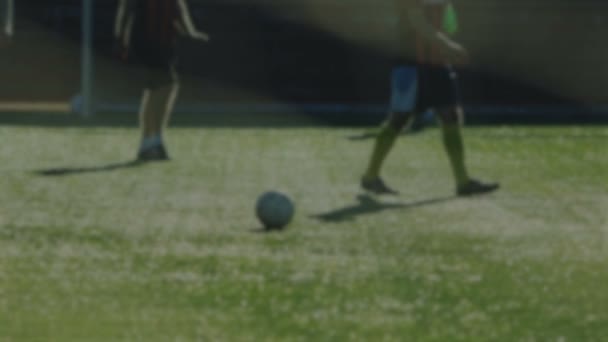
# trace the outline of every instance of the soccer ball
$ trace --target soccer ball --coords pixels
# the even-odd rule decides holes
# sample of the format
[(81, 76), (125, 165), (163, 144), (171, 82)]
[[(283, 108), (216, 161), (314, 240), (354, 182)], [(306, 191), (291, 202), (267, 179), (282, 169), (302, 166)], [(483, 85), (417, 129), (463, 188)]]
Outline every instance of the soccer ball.
[(285, 194), (275, 191), (268, 191), (259, 196), (256, 203), (256, 214), (261, 223), (263, 224), (266, 229), (281, 229), (288, 225), (294, 216), (295, 208), (291, 199)]

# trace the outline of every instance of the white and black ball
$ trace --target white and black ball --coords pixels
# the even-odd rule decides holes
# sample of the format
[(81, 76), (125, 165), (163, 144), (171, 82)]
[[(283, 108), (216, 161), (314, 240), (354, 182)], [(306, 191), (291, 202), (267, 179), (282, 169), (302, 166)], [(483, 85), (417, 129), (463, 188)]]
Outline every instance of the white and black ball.
[(293, 201), (286, 194), (276, 191), (267, 191), (259, 196), (256, 202), (256, 214), (261, 223), (263, 224), (266, 229), (283, 229), (290, 223), (293, 218), (295, 211), (295, 207)]

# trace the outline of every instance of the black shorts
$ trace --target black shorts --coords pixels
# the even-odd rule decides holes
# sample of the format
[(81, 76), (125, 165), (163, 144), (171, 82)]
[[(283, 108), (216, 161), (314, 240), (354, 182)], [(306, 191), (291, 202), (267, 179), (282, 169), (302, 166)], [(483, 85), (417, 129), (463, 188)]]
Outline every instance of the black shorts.
[(418, 90), (416, 99), (415, 110), (418, 113), (422, 113), (432, 108), (450, 107), (459, 104), (460, 98), (458, 84), (458, 73), (450, 66), (417, 66)]
[(138, 81), (143, 82), (143, 86), (147, 88), (155, 88), (179, 82), (177, 70), (177, 58), (175, 53), (175, 49), (171, 48), (151, 46), (152, 45), (138, 44), (136, 41), (130, 48), (128, 61), (131, 66), (137, 70)]
[(140, 65), (152, 68), (163, 68), (165, 69), (175, 65), (177, 60), (175, 47), (165, 46), (161, 46), (135, 40), (131, 44), (129, 56), (130, 56), (131, 61)]

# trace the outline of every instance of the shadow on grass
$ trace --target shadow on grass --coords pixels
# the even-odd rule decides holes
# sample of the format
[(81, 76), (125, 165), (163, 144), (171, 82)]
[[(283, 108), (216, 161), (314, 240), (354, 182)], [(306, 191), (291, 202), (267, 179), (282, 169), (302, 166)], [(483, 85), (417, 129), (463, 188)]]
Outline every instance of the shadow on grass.
[[(363, 141), (376, 139), (379, 133), (379, 129), (372, 131), (365, 131), (361, 133), (348, 136), (345, 138), (351, 141)], [(410, 128), (406, 129), (399, 133), (399, 136), (408, 136), (417, 134), (423, 132), (427, 127), (421, 126), (414, 129)]]
[(266, 228), (262, 226), (261, 226), (249, 229), (249, 232), (257, 234), (278, 234), (284, 232), (287, 228), (288, 227), (278, 228)]
[(66, 176), (78, 174), (92, 173), (113, 171), (123, 169), (138, 167), (143, 166), (150, 163), (134, 160), (122, 162), (108, 164), (99, 166), (83, 167), (66, 167), (52, 168), (39, 170), (35, 170), (34, 174), (41, 176), (51, 176), (55, 177), (60, 176)]
[(359, 134), (351, 135), (346, 137), (348, 140), (353, 141), (362, 141), (374, 139), (378, 136), (378, 132), (376, 131), (366, 131)]
[(457, 198), (457, 196), (442, 197), (406, 203), (391, 203), (381, 202), (369, 195), (365, 194), (361, 194), (356, 197), (358, 203), (324, 213), (313, 215), (311, 217), (325, 222), (336, 223), (354, 219), (358, 216), (372, 214), (388, 210), (396, 210), (407, 209), (446, 202)]

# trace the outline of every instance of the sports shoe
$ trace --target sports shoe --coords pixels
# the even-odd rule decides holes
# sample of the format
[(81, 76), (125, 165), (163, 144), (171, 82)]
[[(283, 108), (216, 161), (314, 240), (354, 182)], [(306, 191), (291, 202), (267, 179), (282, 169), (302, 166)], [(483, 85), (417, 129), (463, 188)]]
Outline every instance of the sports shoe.
[(170, 159), (166, 150), (163, 145), (156, 145), (158, 146), (151, 147), (144, 150), (140, 150), (137, 155), (136, 160), (141, 162), (154, 161), (167, 161)]
[(458, 186), (457, 191), (456, 190), (458, 196), (469, 196), (476, 195), (493, 192), (499, 188), (499, 183), (484, 183), (480, 181), (471, 178), (468, 182), (462, 185)]
[(367, 191), (376, 194), (380, 195), (385, 194), (391, 194), (395, 195), (399, 193), (396, 190), (392, 189), (386, 185), (382, 179), (378, 177), (371, 179), (367, 179), (363, 178), (361, 181), (361, 187)]

